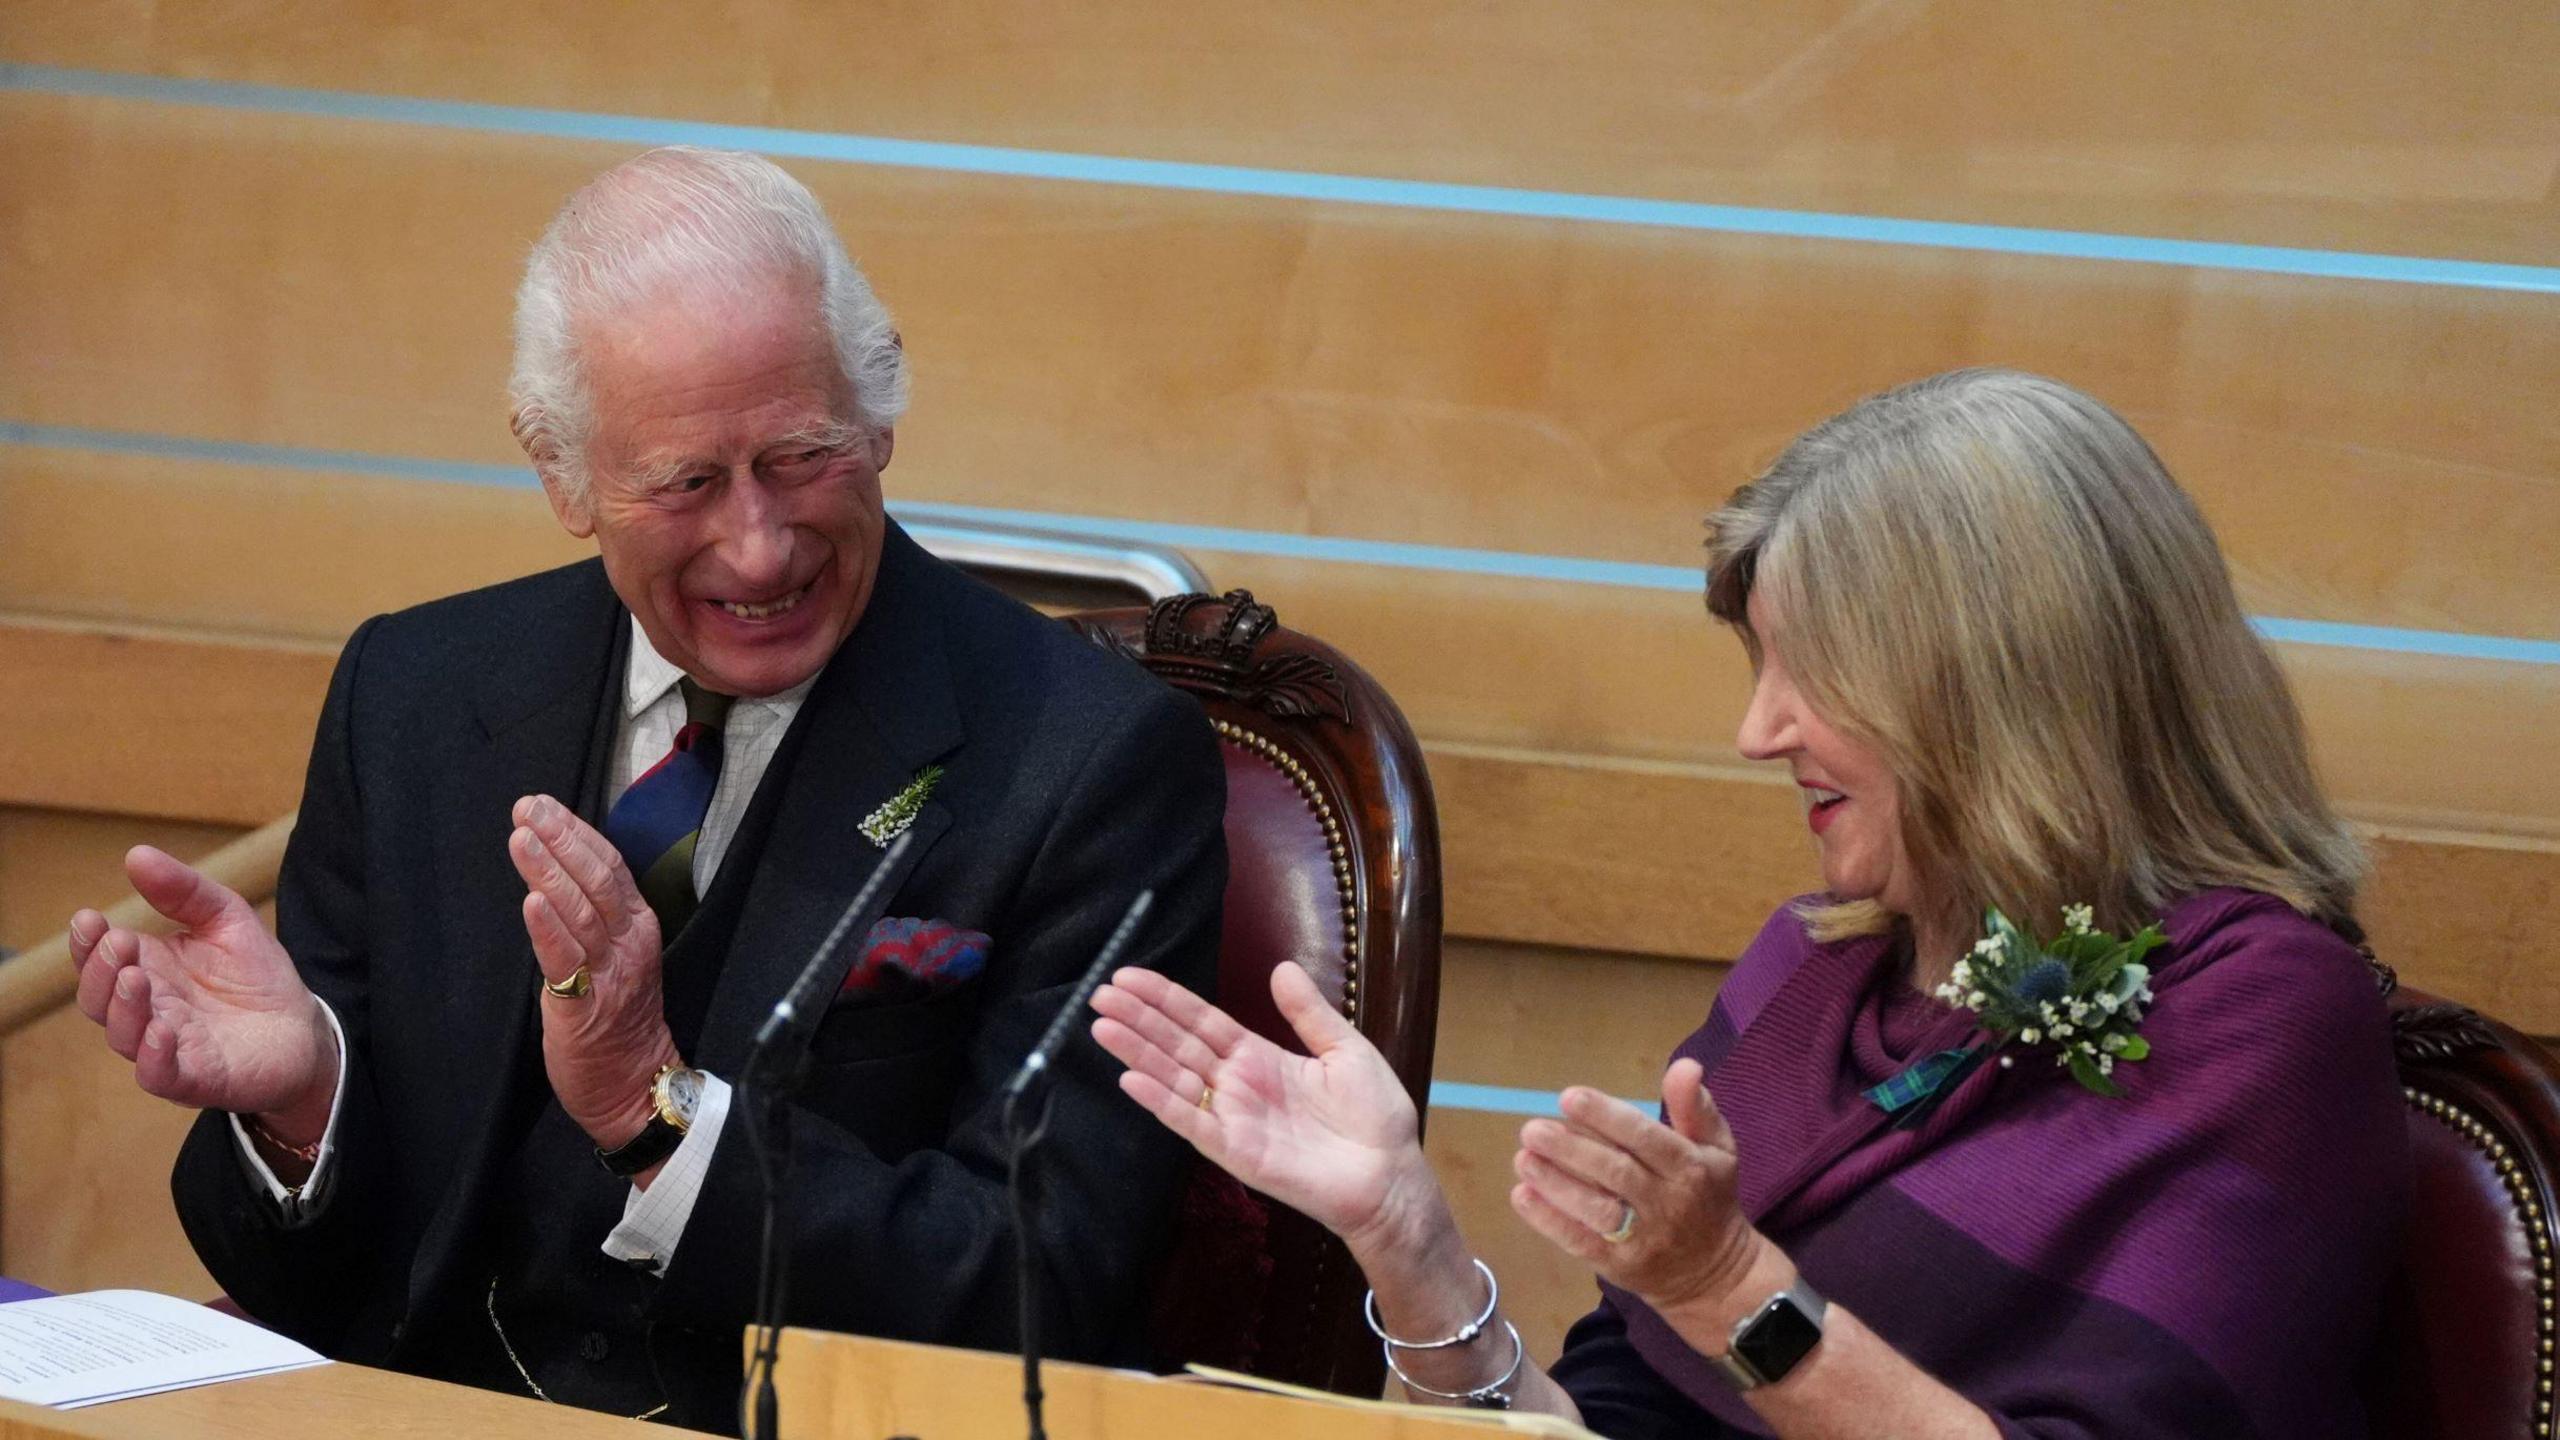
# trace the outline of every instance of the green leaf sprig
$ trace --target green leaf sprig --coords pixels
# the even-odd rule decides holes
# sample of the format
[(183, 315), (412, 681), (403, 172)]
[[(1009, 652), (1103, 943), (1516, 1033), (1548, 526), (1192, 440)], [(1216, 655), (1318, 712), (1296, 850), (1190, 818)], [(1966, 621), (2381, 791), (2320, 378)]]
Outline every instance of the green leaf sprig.
[(944, 773), (941, 767), (929, 765), (917, 773), (905, 787), (870, 813), (858, 827), (861, 834), (873, 844), (884, 849), (914, 823)]
[(2151, 1055), (2151, 1045), (2138, 1031), (2145, 1008), (2154, 999), (2144, 958), (2167, 940), (2156, 922), (2124, 940), (2094, 928), (2089, 905), (2065, 906), (2063, 931), (2042, 945), (1994, 906), (1986, 912), (1986, 933), (1935, 992), (1939, 998), (1977, 1013), (1982, 1029), (1994, 1037), (1994, 1048), (2010, 1043), (2053, 1046), (2057, 1059), (2085, 1089), (2110, 1098), (2124, 1093), (2111, 1077), (2117, 1064), (2139, 1062)]

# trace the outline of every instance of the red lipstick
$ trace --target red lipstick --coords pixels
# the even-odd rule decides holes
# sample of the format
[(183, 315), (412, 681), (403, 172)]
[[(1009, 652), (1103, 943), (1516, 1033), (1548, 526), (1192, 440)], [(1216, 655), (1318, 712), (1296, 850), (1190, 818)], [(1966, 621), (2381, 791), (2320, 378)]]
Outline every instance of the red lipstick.
[[(1807, 822), (1812, 831), (1818, 836), (1825, 832), (1836, 816), (1841, 807), (1847, 803), (1848, 797), (1830, 789), (1800, 782), (1800, 788), (1806, 792), (1810, 805), (1807, 814)], [(1834, 798), (1821, 798), (1825, 793)]]

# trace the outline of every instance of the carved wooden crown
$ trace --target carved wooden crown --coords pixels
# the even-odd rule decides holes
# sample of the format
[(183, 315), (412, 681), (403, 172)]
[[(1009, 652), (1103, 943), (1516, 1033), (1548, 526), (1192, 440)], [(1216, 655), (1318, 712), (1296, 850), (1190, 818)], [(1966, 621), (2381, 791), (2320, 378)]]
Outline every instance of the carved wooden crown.
[(1146, 651), (1159, 657), (1180, 657), (1198, 660), (1226, 674), (1250, 671), (1256, 649), (1277, 624), (1274, 608), (1256, 601), (1249, 590), (1234, 589), (1215, 599), (1205, 594), (1193, 593), (1166, 597), (1151, 605), (1143, 633)]
[(1135, 658), (1168, 682), (1193, 692), (1238, 701), (1279, 717), (1328, 717), (1350, 723), (1347, 689), (1337, 668), (1320, 656), (1292, 650), (1259, 658), (1262, 644), (1279, 628), (1274, 608), (1257, 602), (1249, 591), (1236, 588), (1217, 598), (1195, 592), (1157, 600), (1150, 608), (1136, 646), (1104, 626), (1080, 622), (1078, 626), (1093, 642)]

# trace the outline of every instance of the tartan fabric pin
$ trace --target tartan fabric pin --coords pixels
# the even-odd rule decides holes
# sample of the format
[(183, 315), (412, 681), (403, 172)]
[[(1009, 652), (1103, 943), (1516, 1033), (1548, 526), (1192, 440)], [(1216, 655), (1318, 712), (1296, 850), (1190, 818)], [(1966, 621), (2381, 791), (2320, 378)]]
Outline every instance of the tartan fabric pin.
[(1866, 1099), (1888, 1114), (1897, 1115), (1896, 1129), (1916, 1128), (1935, 1107), (1937, 1102), (1989, 1055), (1989, 1046), (1977, 1045), (1969, 1048), (1941, 1051), (1924, 1058), (1863, 1093)]
[(940, 766), (927, 766), (896, 794), (869, 814), (858, 827), (861, 834), (876, 846), (884, 849), (912, 825), (943, 774)]

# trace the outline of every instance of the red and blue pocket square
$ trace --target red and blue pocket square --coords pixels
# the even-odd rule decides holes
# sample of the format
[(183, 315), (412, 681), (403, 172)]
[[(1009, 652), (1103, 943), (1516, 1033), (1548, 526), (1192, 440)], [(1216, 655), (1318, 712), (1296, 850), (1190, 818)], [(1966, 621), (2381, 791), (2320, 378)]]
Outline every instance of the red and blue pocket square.
[(872, 1003), (919, 998), (956, 986), (976, 976), (984, 968), (991, 949), (990, 936), (936, 919), (885, 917), (876, 922), (866, 936), (860, 956), (844, 976), (835, 1003)]

